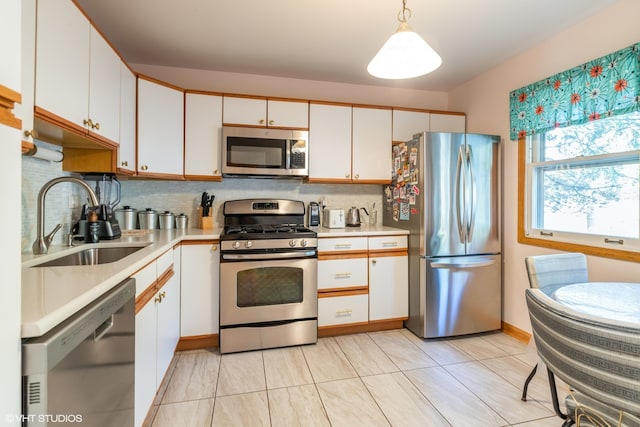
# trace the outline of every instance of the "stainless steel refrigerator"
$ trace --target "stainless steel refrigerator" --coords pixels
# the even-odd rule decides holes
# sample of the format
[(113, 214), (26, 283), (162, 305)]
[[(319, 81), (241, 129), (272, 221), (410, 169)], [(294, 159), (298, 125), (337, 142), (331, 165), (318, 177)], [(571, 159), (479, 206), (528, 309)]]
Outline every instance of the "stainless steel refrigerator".
[(409, 229), (409, 317), (404, 325), (420, 337), (429, 338), (454, 336), (495, 330), (501, 328), (502, 276), (501, 272), (499, 136), (456, 133), (424, 133), (416, 134), (411, 141), (393, 146), (393, 183), (384, 187), (383, 225)]

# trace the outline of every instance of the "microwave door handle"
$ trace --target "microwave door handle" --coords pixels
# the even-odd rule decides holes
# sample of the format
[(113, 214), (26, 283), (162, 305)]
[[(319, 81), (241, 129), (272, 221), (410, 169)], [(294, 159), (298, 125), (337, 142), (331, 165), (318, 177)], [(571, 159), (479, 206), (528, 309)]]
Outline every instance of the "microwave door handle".
[(289, 170), (290, 168), (291, 170), (291, 151), (292, 141), (288, 139), (286, 140), (285, 141), (285, 169)]

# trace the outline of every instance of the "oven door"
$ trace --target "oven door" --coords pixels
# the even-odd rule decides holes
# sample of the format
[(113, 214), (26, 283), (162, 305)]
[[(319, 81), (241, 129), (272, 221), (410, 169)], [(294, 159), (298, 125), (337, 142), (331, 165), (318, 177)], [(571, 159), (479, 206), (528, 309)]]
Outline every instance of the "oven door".
[(220, 267), (220, 327), (288, 321), (317, 318), (317, 258), (312, 258), (223, 262)]

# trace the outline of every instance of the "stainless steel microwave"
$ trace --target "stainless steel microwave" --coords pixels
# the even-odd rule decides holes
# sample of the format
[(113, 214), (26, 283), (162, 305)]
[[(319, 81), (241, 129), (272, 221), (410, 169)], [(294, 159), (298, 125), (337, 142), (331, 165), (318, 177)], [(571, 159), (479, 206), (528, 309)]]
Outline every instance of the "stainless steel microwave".
[(227, 176), (242, 175), (288, 177), (308, 177), (309, 154), (308, 131), (258, 128), (226, 127), (222, 127), (222, 173)]

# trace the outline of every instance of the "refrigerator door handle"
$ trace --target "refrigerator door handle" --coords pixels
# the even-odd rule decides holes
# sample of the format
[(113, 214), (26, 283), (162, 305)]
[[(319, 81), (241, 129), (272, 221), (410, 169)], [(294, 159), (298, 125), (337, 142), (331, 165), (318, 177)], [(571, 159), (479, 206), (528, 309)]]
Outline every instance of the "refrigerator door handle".
[(470, 212), (468, 222), (466, 225), (467, 243), (471, 242), (473, 234), (475, 221), (475, 216), (476, 188), (476, 182), (473, 169), (473, 155), (471, 146), (467, 145), (466, 161), (470, 177), (469, 181), (471, 188), (469, 192), (469, 199), (468, 207)]
[(496, 259), (484, 259), (476, 261), (456, 261), (454, 260), (450, 261), (440, 260), (429, 263), (432, 268), (476, 268), (490, 266), (496, 263)]
[(456, 218), (459, 235), (460, 243), (463, 244), (465, 243), (465, 227), (463, 223), (464, 218), (460, 203), (461, 199), (461, 191), (463, 191), (463, 187), (464, 183), (460, 181), (462, 177), (463, 157), (464, 157), (462, 145), (459, 149), (458, 154), (456, 169), (455, 180), (455, 186), (456, 192), (455, 196), (456, 202), (455, 201), (456, 209)]

